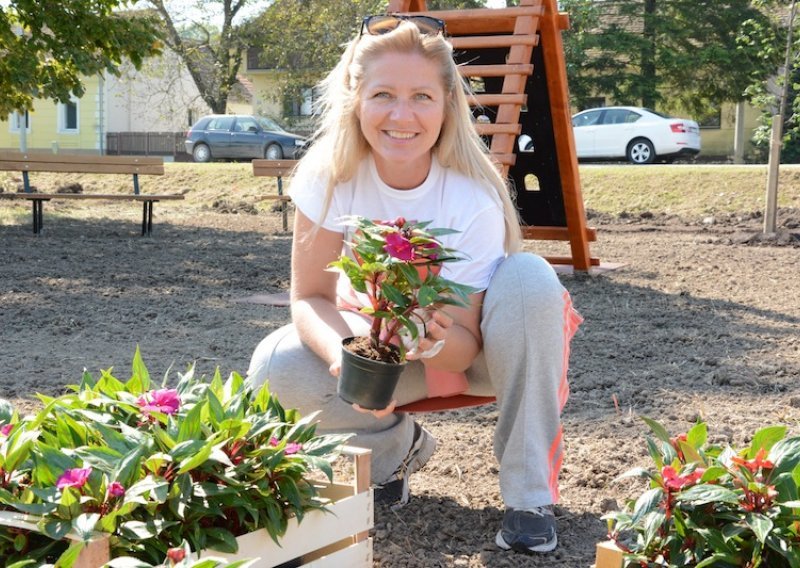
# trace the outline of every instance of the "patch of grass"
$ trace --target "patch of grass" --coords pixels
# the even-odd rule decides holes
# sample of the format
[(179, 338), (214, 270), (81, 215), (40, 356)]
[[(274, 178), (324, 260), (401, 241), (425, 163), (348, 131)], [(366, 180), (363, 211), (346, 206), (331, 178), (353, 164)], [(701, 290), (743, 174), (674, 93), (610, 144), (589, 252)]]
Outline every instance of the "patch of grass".
[[(580, 172), (585, 208), (616, 215), (621, 212), (639, 213), (647, 211), (685, 216), (695, 216), (724, 212), (750, 212), (765, 209), (767, 166), (699, 165), (661, 165), (641, 166), (581, 165)], [(785, 165), (780, 168), (778, 196), (778, 206), (800, 208), (800, 165)]]
[[(608, 214), (652, 212), (692, 217), (716, 213), (761, 211), (765, 208), (767, 165), (659, 165), (641, 166), (592, 164), (579, 166), (585, 208)], [(237, 163), (166, 163), (164, 176), (141, 176), (140, 182), (143, 193), (182, 193), (187, 197), (183, 207), (208, 207), (217, 202), (248, 203), (260, 210), (267, 209), (273, 205), (272, 201), (261, 199), (265, 195), (278, 193), (274, 178), (254, 177), (250, 162)], [(111, 192), (128, 193), (132, 191), (131, 177), (126, 175), (100, 175), (53, 173), (31, 173), (31, 183), (42, 191), (54, 191), (60, 186), (75, 182), (82, 183), (86, 192)], [(800, 208), (800, 165), (781, 165), (778, 201), (778, 206)], [(20, 173), (0, 172), (0, 185), (7, 191), (14, 191), (22, 178)]]

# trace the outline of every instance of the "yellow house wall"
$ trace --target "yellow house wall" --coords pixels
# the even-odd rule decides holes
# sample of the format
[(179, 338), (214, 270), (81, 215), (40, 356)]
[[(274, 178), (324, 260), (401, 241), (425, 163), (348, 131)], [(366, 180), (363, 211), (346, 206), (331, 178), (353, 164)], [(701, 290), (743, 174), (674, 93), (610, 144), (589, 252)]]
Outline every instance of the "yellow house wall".
[[(722, 105), (720, 128), (701, 128), (701, 156), (733, 156), (734, 150), (736, 105), (729, 103)], [(754, 131), (758, 124), (760, 114), (758, 110), (745, 104), (744, 122), (745, 154), (752, 148), (750, 140)]]
[[(98, 133), (99, 80), (97, 76), (85, 79), (85, 94), (78, 102), (78, 132), (59, 132), (59, 124), (58, 117), (59, 105), (49, 100), (37, 99), (34, 103), (34, 107), (30, 114), (30, 126), (27, 136), (27, 149), (33, 151), (62, 151), (88, 153), (98, 153), (100, 149)], [(0, 148), (18, 150), (20, 146), (19, 132), (11, 132), (9, 120), (0, 121)]]

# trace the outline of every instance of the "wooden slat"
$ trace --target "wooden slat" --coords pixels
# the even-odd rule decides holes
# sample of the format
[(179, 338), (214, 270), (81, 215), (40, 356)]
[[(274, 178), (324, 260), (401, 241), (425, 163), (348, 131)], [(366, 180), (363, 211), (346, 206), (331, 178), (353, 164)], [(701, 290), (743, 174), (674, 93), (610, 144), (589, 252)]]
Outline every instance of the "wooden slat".
[(504, 65), (459, 65), (459, 74), (464, 77), (503, 77), (507, 75), (517, 75), (530, 76), (533, 72), (533, 64), (524, 64)]
[(43, 200), (60, 199), (70, 199), (85, 200), (98, 199), (116, 201), (150, 201), (173, 200), (182, 200), (186, 197), (182, 195), (150, 195), (140, 194), (136, 195), (132, 194), (83, 194), (61, 193), (50, 194), (40, 193), (0, 193), (0, 199), (25, 199), (30, 200), (39, 199)]
[(275, 177), (279, 176), (283, 177), (291, 174), (297, 164), (298, 160), (277, 160), (255, 159), (252, 162), (254, 176), (268, 176)]
[(470, 49), (503, 48), (520, 45), (534, 46), (538, 45), (538, 35), (493, 35), (491, 36), (467, 36), (451, 38), (451, 42), (455, 50)]
[(473, 105), (488, 106), (511, 105), (524, 105), (527, 101), (527, 95), (523, 94), (478, 94), (470, 97), (470, 104)]
[(480, 135), (493, 135), (502, 133), (509, 134), (515, 134), (517, 135), (521, 133), (521, 124), (518, 123), (514, 124), (484, 124), (478, 123), (474, 126)]
[(592, 266), (600, 266), (600, 262), (599, 258), (593, 257), (587, 259), (587, 265), (584, 267), (577, 266), (573, 257), (567, 256), (547, 256), (543, 257), (551, 264), (558, 265), (573, 265), (576, 270), (588, 270)]
[(162, 157), (116, 156), (107, 156), (59, 154), (8, 152), (0, 152), (0, 170), (11, 171), (36, 171), (86, 173), (107, 173), (157, 175), (164, 175), (163, 161)]
[(448, 34), (453, 38), (460, 35), (509, 33), (514, 30), (516, 18), (520, 16), (530, 16), (537, 17), (544, 14), (544, 8), (539, 2), (532, 6), (495, 9), (475, 9), (414, 12), (416, 14), (426, 14), (446, 21)]
[[(553, 227), (535, 226), (533, 227), (527, 226), (522, 228), (523, 236), (526, 238), (538, 240), (570, 240), (570, 233), (568, 227)], [(592, 228), (585, 228), (585, 232), (586, 240), (591, 241), (596, 241), (597, 237), (596, 229)]]

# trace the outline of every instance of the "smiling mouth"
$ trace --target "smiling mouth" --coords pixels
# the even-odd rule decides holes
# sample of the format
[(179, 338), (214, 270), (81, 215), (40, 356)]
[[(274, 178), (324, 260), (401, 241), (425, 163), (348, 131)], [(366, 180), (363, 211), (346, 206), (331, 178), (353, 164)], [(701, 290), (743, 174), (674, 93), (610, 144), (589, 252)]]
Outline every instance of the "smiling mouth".
[(389, 131), (384, 131), (389, 137), (394, 139), (405, 140), (410, 139), (416, 136), (416, 133), (411, 132)]

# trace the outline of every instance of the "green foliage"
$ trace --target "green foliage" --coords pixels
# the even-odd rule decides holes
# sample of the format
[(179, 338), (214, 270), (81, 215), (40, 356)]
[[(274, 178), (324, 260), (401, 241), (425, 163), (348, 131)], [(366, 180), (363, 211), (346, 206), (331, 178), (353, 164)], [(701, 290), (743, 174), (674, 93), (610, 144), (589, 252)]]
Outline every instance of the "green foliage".
[[(159, 0), (141, 0), (141, 4), (152, 8), (161, 18), (165, 42), (184, 62), (203, 100), (214, 112), (223, 114), (227, 112), (227, 101), (231, 91), (238, 82), (237, 75), (240, 71), (244, 52), (253, 44), (246, 25), (239, 22), (241, 12), (247, 5), (255, 2), (246, 0), (206, 0), (193, 2), (189, 16), (180, 11), (184, 3)], [(204, 17), (196, 19), (197, 14)]]
[(64, 0), (44, 3), (27, 0), (10, 0), (7, 6), (0, 6), (0, 116), (3, 120), (13, 111), (31, 110), (34, 98), (45, 98), (67, 103), (72, 95), (79, 97), (84, 93), (83, 80), (86, 76), (106, 72), (118, 75), (120, 66), (127, 58), (138, 68), (143, 59), (160, 51), (160, 43), (153, 18), (146, 14), (118, 11), (131, 3), (127, 0)]
[(755, 80), (764, 80), (774, 68), (776, 59), (764, 60), (760, 55), (760, 44), (771, 42), (771, 37), (763, 37), (762, 32), (774, 32), (767, 18), (747, 0), (728, 0), (724, 2), (698, 2), (694, 0), (619, 0), (604, 2), (589, 0), (565, 0), (560, 7), (570, 14), (572, 26), (565, 34), (565, 50), (573, 102), (579, 108), (584, 108), (591, 97), (610, 96), (613, 103), (669, 108), (683, 108), (700, 115), (710, 107), (725, 101), (743, 100), (745, 87)]
[[(255, 391), (235, 372), (224, 382), (218, 370), (210, 381), (195, 375), (193, 367), (181, 375), (175, 389), (154, 389), (137, 348), (131, 378), (123, 382), (105, 370), (98, 380), (87, 373), (71, 393), (56, 398), (40, 397), (45, 407), (36, 415), (21, 418), (4, 410), (6, 403), (0, 405), (0, 509), (35, 515), (42, 534), (0, 526), (0, 556), (10, 563), (24, 560), (59, 561), (67, 568), (74, 549), (97, 532), (111, 534), (112, 558), (120, 558), (116, 566), (162, 564), (169, 550), (186, 546), (196, 551), (209, 549), (235, 553), (235, 536), (262, 528), (277, 542), (286, 530), (288, 518), (326, 507), (307, 475), (315, 469), (332, 478), (331, 464), (346, 436), (316, 436), (313, 414), (301, 418), (295, 410), (283, 408), (266, 384)], [(70, 531), (82, 538), (70, 550), (61, 538)], [(136, 559), (139, 563), (125, 564), (124, 557)]]
[(766, 427), (755, 433), (749, 446), (740, 451), (707, 443), (707, 425), (698, 422), (687, 434), (671, 438), (664, 428), (654, 420), (645, 419), (656, 437), (647, 439), (648, 450), (656, 466), (652, 469), (635, 469), (622, 477), (638, 476), (648, 480), (648, 488), (638, 499), (629, 501), (625, 510), (606, 514), (610, 536), (626, 553), (626, 566), (687, 566), (724, 568), (741, 566), (779, 568), (800, 568), (800, 437), (786, 438), (786, 428), (782, 426)]
[(429, 222), (410, 222), (401, 217), (393, 221), (374, 222), (360, 216), (350, 216), (344, 223), (354, 231), (350, 245), (354, 257), (343, 255), (328, 266), (342, 272), (349, 280), (353, 289), (366, 297), (366, 305), (358, 310), (373, 319), (370, 336), (373, 346), (382, 351), (388, 351), (397, 335), (401, 338), (401, 356), (405, 356), (405, 350), (415, 347), (420, 335), (418, 326), (425, 325), (428, 310), (443, 305), (465, 306), (469, 304), (468, 295), (476, 291), (470, 287), (450, 281), (440, 276), (441, 267), (446, 262), (463, 260), (456, 252), (443, 246), (437, 237), (458, 232), (452, 229), (428, 229)]

